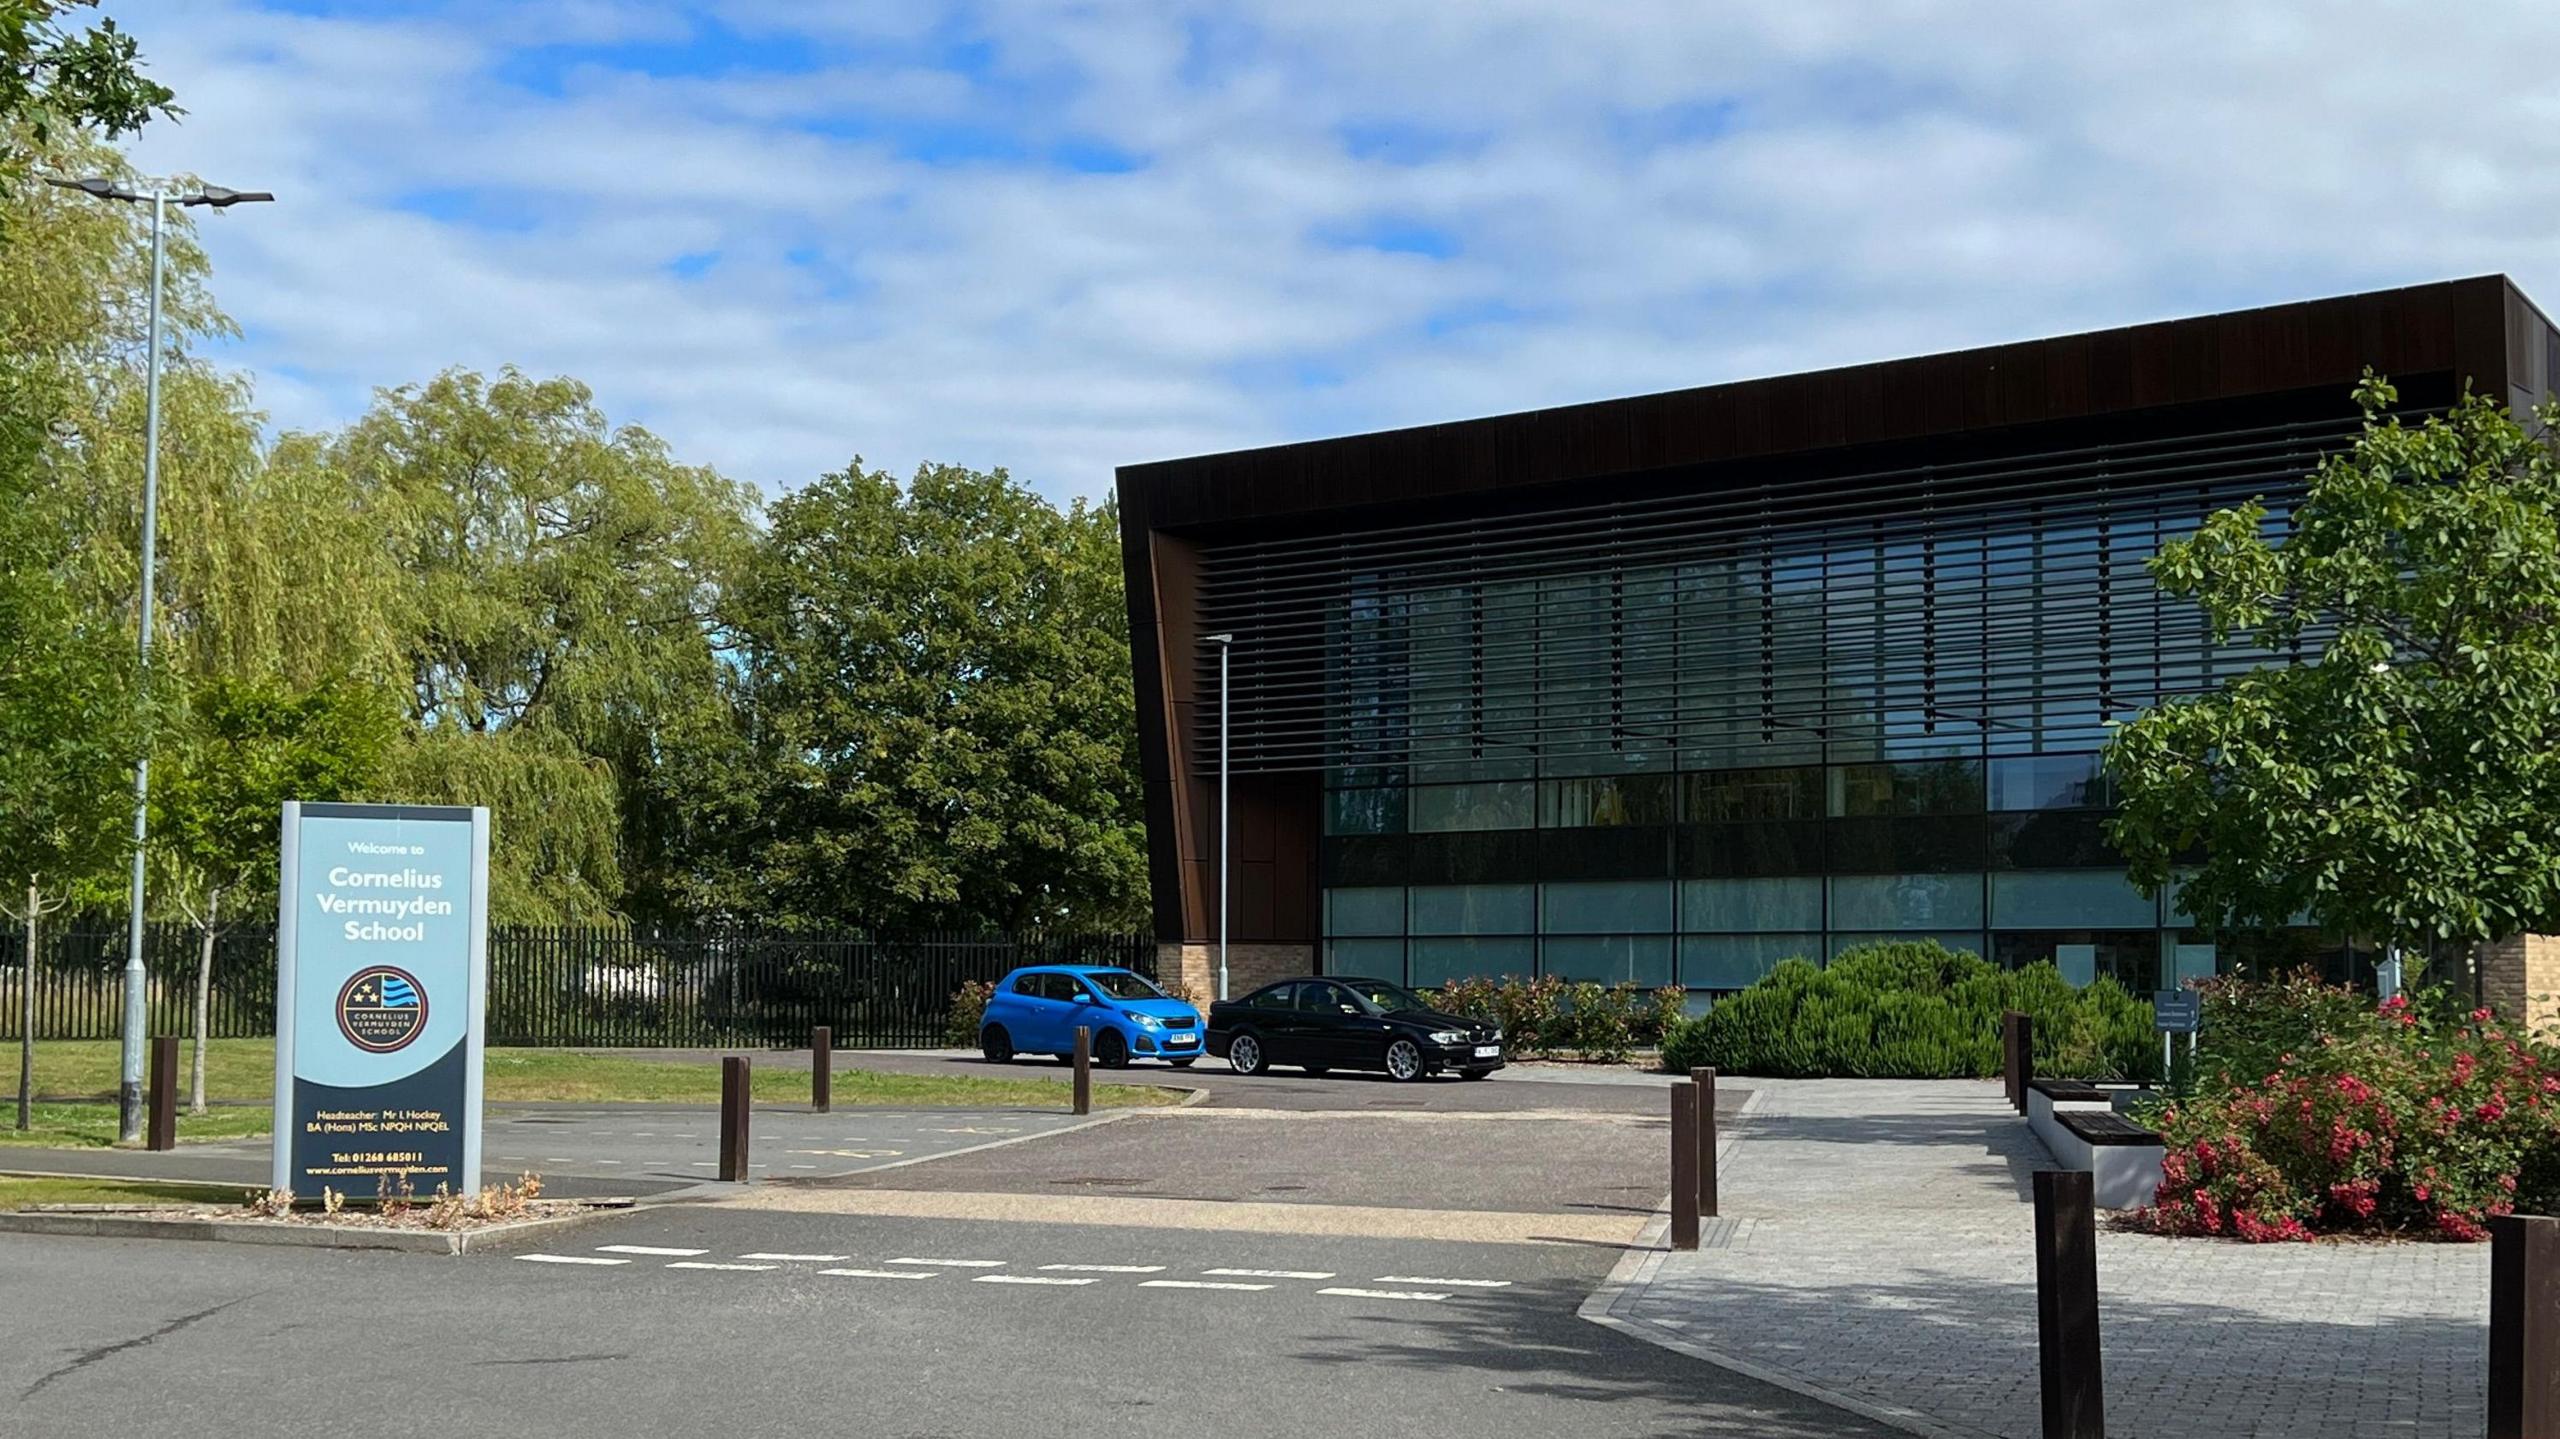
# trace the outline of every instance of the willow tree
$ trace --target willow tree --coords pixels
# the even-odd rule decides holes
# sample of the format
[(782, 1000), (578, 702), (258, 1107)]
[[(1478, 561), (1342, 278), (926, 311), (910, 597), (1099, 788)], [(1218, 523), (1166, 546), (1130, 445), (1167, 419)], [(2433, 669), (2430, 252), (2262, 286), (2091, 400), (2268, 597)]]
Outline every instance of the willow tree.
[(394, 764), (394, 781), (408, 798), (489, 804), (504, 842), (493, 851), (495, 917), (533, 923), (611, 918), (627, 887), (626, 855), (651, 856), (671, 756), (730, 727), (717, 648), (726, 585), (753, 547), (753, 494), (709, 469), (681, 464), (645, 429), (610, 424), (582, 383), (503, 372), (493, 380), (460, 370), (382, 394), (369, 414), (329, 439), (280, 449), (272, 464), (325, 474), (346, 493), (342, 506), (382, 537), (397, 619), (398, 673), (419, 738)]

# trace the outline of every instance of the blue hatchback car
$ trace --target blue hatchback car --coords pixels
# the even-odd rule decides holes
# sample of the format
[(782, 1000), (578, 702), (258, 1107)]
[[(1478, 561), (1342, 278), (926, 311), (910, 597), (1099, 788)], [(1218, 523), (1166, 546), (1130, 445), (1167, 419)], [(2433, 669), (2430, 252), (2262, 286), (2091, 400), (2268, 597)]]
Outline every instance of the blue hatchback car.
[(982, 1053), (990, 1063), (1007, 1063), (1017, 1054), (1038, 1053), (1071, 1058), (1076, 1028), (1091, 1029), (1093, 1060), (1105, 1067), (1124, 1067), (1133, 1057), (1160, 1058), (1178, 1067), (1191, 1065), (1203, 1051), (1204, 1022), (1198, 1010), (1130, 970), (1107, 967), (1062, 965), (1025, 967), (1005, 975), (988, 1001), (981, 1024)]

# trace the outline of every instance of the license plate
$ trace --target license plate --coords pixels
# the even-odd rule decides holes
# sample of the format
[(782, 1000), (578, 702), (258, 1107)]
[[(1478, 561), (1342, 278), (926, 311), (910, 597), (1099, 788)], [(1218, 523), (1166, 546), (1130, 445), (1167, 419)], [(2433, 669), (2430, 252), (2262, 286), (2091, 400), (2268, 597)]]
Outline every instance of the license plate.
[(1195, 1037), (1188, 1033), (1180, 1033), (1168, 1036), (1166, 1043), (1170, 1046), (1187, 1046), (1196, 1042)]
[(1500, 1049), (1498, 1045), (1477, 1045), (1474, 1050), (1474, 1056), (1478, 1058), (1490, 1058), (1499, 1057)]

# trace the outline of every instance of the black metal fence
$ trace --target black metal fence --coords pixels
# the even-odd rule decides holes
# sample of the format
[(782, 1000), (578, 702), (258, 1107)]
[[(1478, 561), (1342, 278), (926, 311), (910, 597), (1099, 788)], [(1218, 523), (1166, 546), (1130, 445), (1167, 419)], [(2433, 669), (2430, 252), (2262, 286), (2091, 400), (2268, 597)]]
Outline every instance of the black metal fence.
[[(488, 1043), (508, 1046), (701, 1047), (803, 1044), (812, 1026), (828, 1025), (841, 1048), (923, 1047), (942, 1044), (952, 997), (966, 981), (994, 979), (1016, 966), (1035, 963), (1111, 964), (1153, 976), (1156, 947), (1144, 935), (940, 934), (893, 938), (783, 934), (656, 935), (615, 928), (500, 928), (490, 933)], [(127, 934), (122, 922), (85, 920), (40, 931), (35, 997), (38, 1040), (110, 1040), (120, 1033)], [(275, 952), (272, 926), (231, 929), (216, 942), (208, 1025), (215, 1038), (272, 1035), (275, 1015)], [(151, 1032), (189, 1034), (199, 945), (197, 933), (178, 923), (153, 923), (144, 931)], [(0, 1040), (18, 1038), (26, 972), (20, 932), (0, 934)]]

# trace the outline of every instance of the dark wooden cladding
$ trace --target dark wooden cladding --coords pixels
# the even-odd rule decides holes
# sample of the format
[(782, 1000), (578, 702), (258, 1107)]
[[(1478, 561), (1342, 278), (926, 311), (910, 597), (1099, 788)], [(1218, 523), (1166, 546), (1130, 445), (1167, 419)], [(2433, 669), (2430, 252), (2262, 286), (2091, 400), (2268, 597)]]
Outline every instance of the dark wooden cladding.
[[(2523, 405), (2560, 375), (2560, 337), (2502, 274), (2390, 290), (1595, 403), (1124, 467), (1117, 471), (1158, 940), (1204, 942), (1216, 933), (1215, 754), (1195, 754), (1194, 701), (1215, 705), (1214, 663), (1203, 667), (1198, 605), (1203, 543), (1342, 532), (1449, 517), (1516, 513), (1556, 502), (1761, 482), (1777, 471), (1806, 474), (1983, 455), (2287, 421), (2343, 411), (2345, 393), (2367, 367), (2446, 398), (2467, 387)], [(1310, 942), (1317, 936), (1319, 789), (1283, 776), (1259, 776), (1252, 795), (1238, 778), (1233, 815), (1231, 935), (1238, 942)]]

